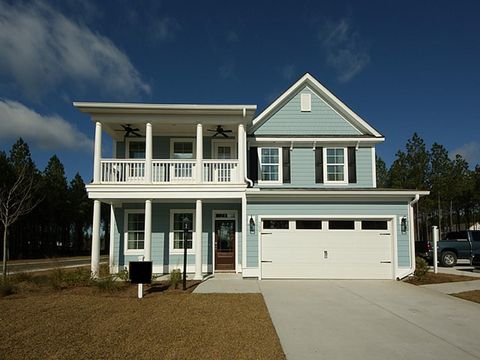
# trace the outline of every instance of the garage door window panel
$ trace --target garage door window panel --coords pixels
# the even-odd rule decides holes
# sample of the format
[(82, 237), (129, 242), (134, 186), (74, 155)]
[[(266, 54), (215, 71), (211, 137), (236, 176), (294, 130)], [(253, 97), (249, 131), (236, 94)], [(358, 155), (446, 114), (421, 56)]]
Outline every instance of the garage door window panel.
[(279, 165), (282, 163), (282, 159), (281, 148), (268, 147), (258, 148), (259, 155), (259, 159), (260, 177), (259, 182), (264, 183), (281, 183), (282, 175), (282, 167)]
[(355, 222), (352, 220), (333, 220), (329, 221), (329, 230), (355, 230)]
[(322, 228), (322, 221), (320, 220), (296, 220), (296, 229), (299, 230), (321, 230)]
[(348, 177), (347, 171), (348, 172), (346, 152), (346, 148), (324, 148), (324, 171), (326, 175), (326, 179), (325, 183), (336, 184), (346, 184)]
[(388, 222), (384, 220), (365, 220), (361, 222), (361, 229), (364, 230), (388, 230)]
[(289, 221), (287, 220), (263, 220), (263, 229), (266, 230), (289, 230)]

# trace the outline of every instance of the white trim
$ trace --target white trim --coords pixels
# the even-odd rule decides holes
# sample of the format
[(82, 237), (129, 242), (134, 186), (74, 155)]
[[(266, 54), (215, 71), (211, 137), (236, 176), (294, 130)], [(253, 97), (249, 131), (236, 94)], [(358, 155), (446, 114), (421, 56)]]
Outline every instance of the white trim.
[[(133, 142), (143, 142), (145, 145), (145, 155), (146, 157), (146, 138), (140, 137), (126, 137), (125, 140), (125, 154), (124, 158), (127, 159), (136, 159), (134, 158), (130, 158), (130, 143)], [(138, 159), (145, 159), (145, 156), (144, 158), (135, 158)]]
[[(188, 159), (190, 160), (195, 160), (196, 158), (196, 138), (192, 137), (189, 137), (185, 138), (170, 138), (170, 159), (174, 159), (173, 155), (174, 153), (174, 143), (177, 142), (191, 142), (192, 144), (192, 158)], [(177, 160), (181, 160), (183, 159), (179, 159)]]
[(173, 244), (174, 237), (173, 226), (173, 219), (174, 219), (173, 215), (176, 213), (189, 213), (193, 214), (192, 219), (193, 219), (192, 226), (192, 249), (187, 249), (187, 254), (196, 254), (196, 236), (195, 227), (197, 219), (196, 218), (196, 209), (170, 209), (169, 230), (169, 254), (183, 254), (185, 249), (174, 249)]
[(115, 265), (114, 258), (114, 249), (116, 221), (115, 216), (115, 212), (114, 205), (110, 203), (110, 233), (109, 254), (109, 268), (110, 274), (113, 274), (114, 269)]
[(234, 140), (236, 139), (212, 139), (211, 142), (211, 158), (214, 159), (218, 159), (217, 146), (223, 144), (230, 145), (232, 150), (231, 155), (231, 159), (237, 159), (237, 146), (236, 148), (237, 141)]
[(377, 137), (383, 137), (383, 136), (349, 108), (313, 77), (313, 76), (307, 73), (280, 96), (260, 114), (253, 120), (254, 131), (261, 125), (263, 120), (264, 120), (279, 106), (293, 93), (298, 90), (301, 86), (310, 84), (313, 88), (314, 92), (318, 92), (322, 95), (322, 99), (328, 103), (329, 99), (333, 104), (348, 120), (358, 123), (362, 127), (368, 132)]
[(249, 143), (268, 142), (291, 144), (293, 142), (305, 142), (312, 143), (310, 142), (333, 143), (339, 142), (338, 143), (350, 142), (355, 145), (357, 142), (368, 143), (380, 143), (385, 141), (385, 138), (365, 137), (313, 137), (303, 137), (299, 136), (283, 137), (267, 136), (257, 135), (259, 136), (254, 136), (248, 139)]
[[(324, 180), (324, 184), (329, 185), (343, 185), (348, 184), (348, 160), (347, 158), (348, 156), (346, 147), (323, 147), (323, 166)], [(328, 175), (327, 150), (333, 150), (341, 149), (343, 150), (343, 154), (344, 178), (342, 181), (334, 181), (328, 180)], [(330, 164), (333, 165), (341, 165), (339, 164)]]
[[(282, 184), (283, 182), (283, 152), (281, 147), (271, 146), (266, 146), (262, 147), (258, 147), (257, 149), (258, 163), (258, 184)], [(267, 180), (262, 180), (262, 163), (261, 158), (262, 160), (262, 155), (261, 153), (262, 149), (277, 149), (278, 151), (278, 159), (279, 161), (277, 165), (278, 165), (278, 179), (277, 181)], [(276, 165), (274, 164), (265, 164), (268, 165)]]
[(377, 188), (377, 182), (376, 175), (377, 177), (376, 168), (376, 151), (375, 147), (372, 146), (371, 148), (372, 164), (372, 184), (374, 188)]
[(247, 216), (247, 203), (246, 194), (243, 194), (242, 198), (241, 199), (241, 219), (242, 227), (241, 225), (242, 233), (242, 255), (241, 268), (242, 272), (243, 272), (246, 265), (247, 258), (246, 254), (247, 250), (247, 231), (249, 232), (250, 231)]
[[(137, 213), (138, 214), (144, 214), (145, 216), (145, 210), (144, 208), (142, 209), (125, 209), (124, 212), (124, 227), (123, 231), (124, 249), (124, 255), (144, 255), (144, 249), (128, 249), (128, 215), (131, 214)], [(145, 235), (144, 238), (145, 240)]]
[(120, 103), (98, 102), (73, 102), (73, 106), (80, 110), (80, 111), (90, 113), (101, 110), (125, 110), (129, 109), (134, 110), (199, 110), (197, 111), (206, 110), (225, 110), (223, 111), (239, 110), (242, 117), (245, 111), (255, 111), (257, 107), (256, 105), (229, 105), (207, 104), (203, 105), (193, 104), (164, 104), (130, 103)]
[[(235, 256), (234, 260), (235, 268), (234, 272), (239, 273), (240, 271), (240, 265), (238, 261), (238, 247), (239, 249), (238, 242), (239, 237), (238, 226), (238, 214), (237, 210), (213, 210), (212, 213), (212, 273), (215, 273), (215, 254), (216, 250), (215, 243), (215, 220), (234, 220), (235, 222), (234, 231), (235, 229)], [(227, 213), (230, 217), (216, 219), (216, 214), (220, 213)], [(243, 233), (243, 228), (242, 231)]]
[[(397, 267), (398, 262), (397, 257), (397, 229), (396, 227), (397, 215), (319, 215), (258, 215), (259, 226), (258, 237), (258, 279), (261, 280), (262, 254), (261, 237), (263, 230), (262, 224), (264, 219), (313, 219), (313, 218), (322, 220), (322, 232), (324, 229), (323, 219), (349, 219), (355, 221), (355, 229), (357, 231), (358, 222), (364, 219), (378, 219), (390, 221), (389, 232), (390, 230), (392, 239), (391, 254), (392, 258), (391, 263), (392, 274), (391, 272), (392, 279), (396, 279), (398, 273), (402, 270)], [(331, 230), (336, 232), (342, 230)], [(350, 232), (355, 230), (348, 230)], [(330, 231), (327, 228), (326, 231)]]

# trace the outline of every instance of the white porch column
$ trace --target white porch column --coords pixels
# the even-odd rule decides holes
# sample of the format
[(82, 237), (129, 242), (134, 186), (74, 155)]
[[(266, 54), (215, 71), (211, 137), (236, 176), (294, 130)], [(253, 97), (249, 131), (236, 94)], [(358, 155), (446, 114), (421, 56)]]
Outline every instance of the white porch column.
[(240, 182), (244, 182), (245, 180), (245, 154), (246, 142), (245, 129), (244, 124), (239, 124), (238, 127), (238, 163), (239, 161), (238, 168), (238, 177), (239, 177), (238, 181)]
[(100, 260), (100, 212), (101, 204), (99, 200), (94, 200), (93, 217), (92, 235), (91, 254), (91, 273), (93, 278), (99, 278)]
[(153, 145), (152, 132), (152, 127), (151, 123), (147, 123), (146, 126), (146, 132), (145, 153), (145, 180), (148, 184), (152, 182), (152, 164), (153, 148), (152, 143)]
[(202, 173), (203, 175), (203, 128), (201, 123), (197, 123), (196, 134), (196, 182), (199, 183), (203, 182)]
[(115, 271), (114, 266), (115, 268), (114, 253), (114, 247), (116, 228), (116, 224), (115, 211), (113, 203), (111, 203), (110, 206), (110, 230), (109, 251), (109, 270), (110, 274), (112, 274), (119, 271)]
[(147, 199), (145, 202), (145, 208), (144, 239), (144, 253), (145, 261), (151, 261), (151, 248), (152, 226), (152, 204), (151, 200)]
[(197, 280), (202, 280), (203, 276), (202, 275), (202, 222), (203, 218), (202, 213), (202, 200), (196, 200), (196, 210), (195, 233), (196, 242), (195, 247), (195, 277), (193, 277)]
[(95, 131), (94, 155), (93, 183), (100, 183), (101, 177), (101, 167), (102, 135), (102, 126), (100, 122), (96, 122)]

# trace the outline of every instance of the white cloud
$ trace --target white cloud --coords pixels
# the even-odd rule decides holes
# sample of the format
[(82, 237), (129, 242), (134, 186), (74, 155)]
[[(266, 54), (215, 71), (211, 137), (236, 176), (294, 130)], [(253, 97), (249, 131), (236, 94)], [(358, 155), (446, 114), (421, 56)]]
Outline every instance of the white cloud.
[(157, 19), (151, 23), (151, 33), (154, 40), (165, 41), (173, 40), (176, 34), (181, 28), (180, 24), (175, 20), (177, 19), (168, 16)]
[(84, 25), (74, 22), (47, 5), (36, 3), (28, 6), (21, 3), (13, 6), (0, 1), (0, 72), (9, 77), (31, 98), (38, 99), (65, 81), (69, 81), (78, 86), (93, 85), (111, 95), (118, 96), (132, 96), (150, 92), (150, 86), (142, 80), (140, 74), (123, 51), (116, 47), (110, 39), (94, 32)]
[(480, 143), (478, 142), (469, 142), (458, 148), (452, 151), (451, 150), (450, 157), (455, 159), (455, 155), (458, 154), (462, 156), (471, 166), (475, 166), (476, 164), (480, 164)]
[(320, 32), (320, 38), (323, 48), (326, 53), (326, 62), (338, 72), (338, 80), (341, 82), (348, 82), (368, 65), (370, 58), (367, 47), (361, 38), (358, 32), (351, 25), (347, 19), (342, 19), (337, 22), (326, 20), (323, 28)]
[(14, 139), (20, 137), (44, 149), (80, 149), (86, 151), (91, 151), (93, 147), (93, 142), (85, 134), (81, 132), (64, 119), (56, 115), (46, 116), (40, 114), (20, 103), (15, 101), (4, 99), (0, 99), (0, 122), (2, 125), (2, 131), (0, 131), (0, 138), (7, 139)]

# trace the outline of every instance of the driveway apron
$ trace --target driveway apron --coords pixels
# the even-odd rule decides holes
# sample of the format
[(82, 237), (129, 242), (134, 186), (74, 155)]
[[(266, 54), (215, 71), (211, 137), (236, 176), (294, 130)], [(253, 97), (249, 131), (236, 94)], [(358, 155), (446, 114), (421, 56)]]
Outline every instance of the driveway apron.
[(480, 305), (405, 283), (390, 281), (322, 281), (308, 280), (278, 281), (259, 281), (259, 285), (284, 350), (288, 359), (436, 359), (480, 359)]

